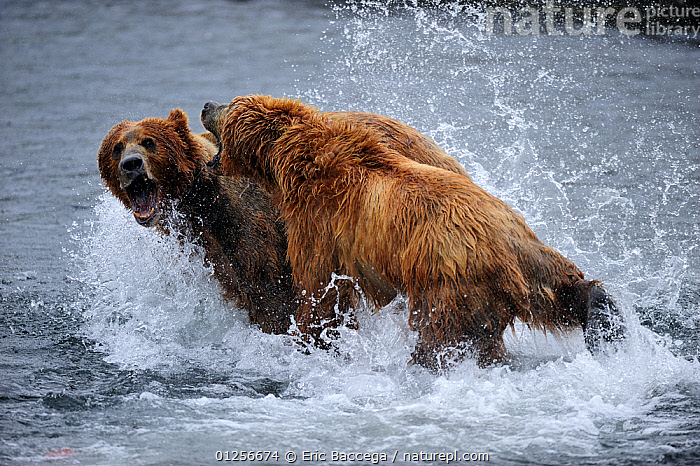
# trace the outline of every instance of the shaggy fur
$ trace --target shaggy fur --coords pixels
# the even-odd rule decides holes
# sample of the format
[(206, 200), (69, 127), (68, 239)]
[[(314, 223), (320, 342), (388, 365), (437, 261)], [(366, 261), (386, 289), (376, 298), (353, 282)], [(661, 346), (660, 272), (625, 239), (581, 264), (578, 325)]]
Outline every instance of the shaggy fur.
[[(335, 111), (320, 113), (325, 118), (340, 122), (353, 123), (375, 134), (389, 148), (414, 161), (451, 171), (469, 178), (468, 173), (460, 164), (433, 141), (415, 129), (400, 121), (386, 116), (363, 112), (349, 111)], [(202, 123), (216, 142), (220, 141), (221, 136), (220, 131), (224, 124), (230, 105), (221, 105), (215, 102), (208, 102), (202, 112)]]
[[(216, 277), (223, 287), (225, 297), (236, 301), (248, 311), (251, 323), (270, 333), (286, 333), (297, 308), (297, 298), (286, 253), (287, 246), (284, 225), (268, 194), (250, 179), (220, 176), (205, 166), (217, 152), (217, 138), (211, 133), (193, 134), (189, 129), (187, 116), (179, 110), (173, 110), (167, 119), (151, 118), (136, 122), (125, 121), (115, 125), (104, 139), (98, 155), (98, 163), (102, 179), (113, 195), (134, 212), (135, 219), (145, 226), (153, 226), (165, 234), (175, 226), (178, 234), (205, 246), (207, 263), (212, 264)], [(358, 112), (335, 112), (328, 114), (331, 118), (354, 121), (374, 129), (403, 153), (466, 175), (462, 167), (430, 140), (405, 124), (389, 118)], [(138, 200), (130, 199), (128, 192), (138, 178), (152, 180), (157, 187), (153, 201), (154, 213), (147, 218), (139, 212)], [(369, 271), (365, 287), (387, 304), (396, 295), (395, 290)], [(342, 281), (326, 297), (329, 302), (340, 301), (346, 310), (356, 299), (353, 287)], [(135, 156), (142, 160), (143, 166), (129, 173), (121, 162)], [(142, 144), (147, 138), (153, 141), (156, 150), (150, 151)], [(180, 214), (176, 223), (173, 214), (175, 210)], [(351, 318), (347, 325), (354, 325)]]
[[(502, 333), (517, 317), (532, 326), (553, 331), (587, 326), (591, 289), (599, 290), (597, 283), (584, 280), (580, 269), (549, 246), (545, 246), (509, 206), (474, 184), (467, 176), (417, 162), (402, 155), (372, 128), (344, 118), (332, 118), (295, 100), (258, 96), (246, 96), (235, 98), (221, 115), (205, 108), (203, 121), (221, 140), (220, 170), (227, 175), (251, 177), (267, 188), (279, 206), (288, 230), (288, 256), (304, 300), (297, 313), (298, 329), (313, 335), (335, 324), (332, 303), (324, 299), (333, 274), (348, 275), (359, 280), (362, 287), (371, 274), (408, 296), (410, 310), (409, 325), (420, 333), (413, 360), (432, 368), (443, 367), (447, 361), (460, 357), (465, 347), (472, 347), (483, 366), (504, 357)], [(382, 305), (384, 297), (366, 289), (366, 293)]]
[[(323, 117), (336, 121), (356, 124), (368, 131), (373, 133), (388, 147), (395, 150), (403, 156), (421, 163), (445, 169), (468, 178), (470, 177), (461, 165), (434, 142), (413, 128), (404, 123), (389, 117), (362, 112), (338, 111), (322, 113)], [(358, 301), (359, 296), (353, 282), (337, 277), (330, 286), (325, 289), (319, 301), (301, 299), (301, 307), (296, 314), (298, 327), (302, 330), (302, 337), (307, 341), (322, 347), (327, 347), (326, 340), (334, 335), (333, 328), (342, 325), (354, 327), (355, 323), (352, 308)], [(395, 298), (397, 290), (378, 275), (372, 267), (356, 264), (363, 272), (355, 278), (364, 292), (370, 296), (377, 307), (385, 306)], [(220, 131), (230, 106), (209, 102), (202, 113), (202, 123), (215, 135), (215, 139), (220, 137)]]
[[(268, 194), (250, 180), (220, 176), (205, 166), (216, 152), (215, 139), (210, 133), (197, 135), (190, 132), (186, 115), (178, 109), (172, 111), (167, 119), (150, 118), (137, 122), (124, 121), (114, 126), (103, 140), (98, 156), (98, 163), (102, 179), (113, 195), (134, 212), (135, 219), (145, 226), (154, 226), (162, 233), (174, 229), (176, 233), (203, 246), (206, 252), (206, 259), (212, 266), (226, 298), (235, 300), (248, 311), (251, 323), (270, 333), (287, 333), (297, 305), (290, 265), (286, 258), (287, 245), (284, 226)], [(172, 216), (176, 210), (180, 215)]]

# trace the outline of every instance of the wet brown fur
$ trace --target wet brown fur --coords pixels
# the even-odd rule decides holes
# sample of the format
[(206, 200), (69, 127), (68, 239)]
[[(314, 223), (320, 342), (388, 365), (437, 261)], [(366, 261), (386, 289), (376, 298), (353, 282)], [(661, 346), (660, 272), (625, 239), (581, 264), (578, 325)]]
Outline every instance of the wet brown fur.
[[(159, 206), (164, 215), (155, 227), (163, 233), (168, 233), (173, 224), (168, 221), (173, 201), (179, 201), (177, 209), (186, 218), (181, 233), (197, 239), (206, 249), (206, 261), (211, 263), (228, 299), (236, 300), (249, 311), (250, 321), (269, 333), (283, 333), (287, 331), (297, 303), (296, 293), (292, 292), (291, 268), (286, 258), (286, 241), (282, 222), (267, 193), (250, 179), (218, 176), (203, 166), (218, 150), (218, 138), (209, 132), (195, 134), (190, 132), (186, 115), (179, 110), (174, 110), (168, 119), (150, 118), (137, 122), (124, 121), (114, 126), (105, 138), (99, 151), (98, 162), (102, 178), (109, 189), (128, 209), (132, 206), (119, 182), (118, 170), (119, 160), (112, 157), (112, 150), (117, 143), (138, 145), (143, 138), (151, 136), (157, 143), (159, 154), (148, 158), (149, 175), (158, 180), (160, 191)], [(425, 136), (401, 122), (387, 117), (359, 112), (328, 112), (328, 116), (333, 119), (355, 121), (374, 129), (389, 143), (402, 153), (468, 176), (460, 164)], [(342, 281), (324, 297), (328, 303), (340, 302), (345, 310), (358, 299), (351, 285)], [(364, 287), (385, 304), (395, 297), (396, 291), (369, 271)], [(354, 326), (351, 318), (346, 324)]]
[[(216, 139), (210, 132), (199, 135), (190, 132), (186, 115), (178, 109), (172, 111), (167, 119), (150, 118), (137, 122), (124, 121), (114, 126), (103, 140), (98, 156), (98, 163), (102, 179), (113, 195), (129, 209), (132, 205), (120, 184), (119, 171), (120, 157), (113, 156), (113, 148), (120, 142), (132, 152), (137, 151), (145, 158), (149, 177), (156, 181), (159, 187), (158, 204), (161, 215), (155, 226), (161, 232), (174, 232), (203, 246), (206, 252), (205, 260), (213, 266), (215, 276), (221, 284), (226, 298), (235, 300), (248, 311), (251, 323), (270, 333), (287, 333), (297, 305), (296, 294), (286, 253), (287, 246), (284, 225), (269, 197), (255, 182), (242, 178), (233, 179), (218, 175), (204, 165), (217, 152)], [(149, 153), (138, 146), (147, 136), (156, 142), (156, 153)], [(172, 219), (173, 208), (179, 212), (181, 221)]]
[[(324, 112), (323, 117), (342, 122), (353, 122), (372, 132), (388, 147), (413, 160), (448, 170), (469, 178), (467, 172), (461, 165), (434, 142), (413, 128), (402, 122), (386, 116), (362, 112), (346, 111)], [(302, 329), (304, 339), (321, 347), (328, 346), (324, 338), (329, 336), (326, 330), (342, 325), (356, 327), (352, 310), (358, 302), (359, 296), (352, 282), (344, 279), (335, 279), (332, 286), (324, 290), (322, 298), (318, 302), (306, 299), (301, 299), (301, 306), (296, 314), (298, 327)], [(371, 266), (356, 264), (361, 272), (359, 276), (355, 277), (364, 293), (370, 296), (377, 307), (385, 306), (397, 296), (397, 290), (378, 275)], [(215, 112), (209, 113), (206, 109), (203, 113), (203, 124), (219, 137), (229, 106), (214, 104)]]
[[(392, 147), (380, 133), (365, 125), (343, 118), (334, 119), (295, 100), (256, 96), (234, 98), (225, 117), (218, 122), (222, 144), (221, 171), (230, 176), (251, 177), (269, 189), (287, 224), (288, 252), (297, 285), (307, 293), (296, 317), (301, 332), (317, 333), (317, 329), (333, 325), (331, 303), (324, 300), (324, 291), (333, 273), (356, 277), (361, 283), (369, 272), (408, 296), (410, 309), (409, 323), (421, 336), (413, 360), (433, 368), (441, 367), (446, 361), (461, 354), (460, 348), (472, 347), (482, 365), (501, 359), (504, 353), (502, 332), (517, 318), (535, 327), (555, 331), (586, 325), (587, 291), (595, 282), (583, 281), (583, 274), (573, 263), (540, 241), (521, 217), (502, 201), (484, 191), (464, 175), (410, 160)], [(383, 305), (383, 297), (369, 292), (368, 296)]]

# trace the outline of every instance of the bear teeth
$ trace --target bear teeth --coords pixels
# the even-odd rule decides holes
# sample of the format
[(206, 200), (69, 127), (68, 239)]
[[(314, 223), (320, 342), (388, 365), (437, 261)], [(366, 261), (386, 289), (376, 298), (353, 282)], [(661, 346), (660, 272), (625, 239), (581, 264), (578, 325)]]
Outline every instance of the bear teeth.
[(134, 215), (141, 219), (149, 218), (154, 213), (155, 209), (153, 208), (152, 207), (148, 213), (144, 215), (139, 213), (139, 212), (134, 211)]
[(144, 224), (155, 215), (157, 206), (157, 184), (143, 175), (136, 179), (126, 188), (125, 188), (132, 205), (132, 210), (135, 217), (139, 223)]

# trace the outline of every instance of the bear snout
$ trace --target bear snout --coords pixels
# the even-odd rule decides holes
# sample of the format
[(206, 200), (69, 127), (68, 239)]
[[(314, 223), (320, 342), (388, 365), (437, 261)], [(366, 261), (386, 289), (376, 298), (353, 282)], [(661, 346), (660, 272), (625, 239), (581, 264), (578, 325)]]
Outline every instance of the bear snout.
[(144, 164), (143, 160), (140, 156), (136, 155), (123, 159), (120, 164), (120, 170), (121, 170), (127, 173), (138, 172), (136, 171), (142, 170)]
[(127, 154), (119, 163), (119, 173), (120, 183), (123, 188), (129, 185), (136, 178), (143, 175), (147, 175), (145, 167), (145, 163), (143, 159), (140, 155), (136, 154), (131, 155)]
[(221, 105), (217, 102), (213, 101), (209, 101), (204, 104), (204, 108), (203, 109), (204, 111), (208, 111), (212, 109), (213, 108), (220, 106)]
[(220, 136), (220, 126), (218, 122), (219, 118), (223, 112), (225, 112), (229, 105), (223, 105), (214, 101), (210, 101), (205, 103), (200, 116), (201, 121), (205, 129), (215, 135), (219, 140)]

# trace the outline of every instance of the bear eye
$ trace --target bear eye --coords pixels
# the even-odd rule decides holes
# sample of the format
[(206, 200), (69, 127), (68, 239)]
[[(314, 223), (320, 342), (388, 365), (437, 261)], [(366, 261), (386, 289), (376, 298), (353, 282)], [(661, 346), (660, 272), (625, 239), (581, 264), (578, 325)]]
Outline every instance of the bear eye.
[(120, 159), (121, 155), (123, 151), (124, 147), (123, 143), (119, 142), (114, 147), (112, 153), (112, 157), (116, 160)]
[(149, 138), (146, 138), (141, 141), (141, 146), (145, 148), (148, 152), (154, 152), (156, 147), (156, 144), (153, 139)]

